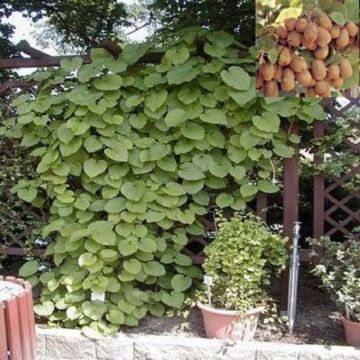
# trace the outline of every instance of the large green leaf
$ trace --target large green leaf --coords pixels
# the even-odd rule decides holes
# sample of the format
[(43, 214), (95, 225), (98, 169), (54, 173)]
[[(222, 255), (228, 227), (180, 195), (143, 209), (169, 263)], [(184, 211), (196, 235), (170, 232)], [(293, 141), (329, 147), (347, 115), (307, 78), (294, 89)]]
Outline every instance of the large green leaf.
[(191, 65), (192, 64), (185, 63), (185, 64), (174, 67), (167, 73), (167, 78), (168, 82), (170, 85), (175, 84), (179, 84), (193, 80), (199, 73), (199, 70)]
[(169, 60), (172, 64), (177, 65), (183, 64), (189, 57), (190, 55), (190, 53), (187, 47), (180, 47), (178, 48), (174, 48), (167, 50), (165, 54), (165, 58)]
[(71, 71), (77, 70), (82, 64), (83, 60), (81, 57), (74, 57), (72, 58), (65, 58), (60, 61), (60, 67), (66, 71), (70, 72)]
[(144, 103), (150, 110), (154, 112), (158, 110), (165, 102), (169, 93), (165, 90), (161, 90), (159, 91), (153, 91), (145, 98)]
[(181, 109), (176, 109), (171, 111), (166, 115), (165, 120), (166, 124), (170, 127), (174, 127), (182, 123), (188, 119), (187, 115), (185, 111)]
[(202, 170), (198, 167), (193, 164), (189, 163), (185, 163), (187, 164), (182, 164), (178, 173), (180, 177), (186, 180), (194, 181), (199, 180), (204, 178), (205, 176)]
[(181, 127), (181, 132), (184, 137), (194, 140), (201, 140), (204, 138), (205, 134), (204, 128), (201, 126), (195, 123), (190, 123), (190, 122)]
[(252, 119), (254, 125), (260, 130), (266, 132), (270, 132), (275, 133), (279, 132), (280, 124), (280, 118), (276, 115), (278, 114), (268, 112), (264, 112), (261, 116), (254, 116)]
[(27, 278), (37, 273), (39, 266), (38, 261), (34, 260), (32, 260), (24, 263), (19, 270), (19, 275), (24, 278)]
[(128, 199), (135, 201), (139, 201), (143, 196), (146, 190), (146, 186), (144, 182), (141, 180), (136, 180), (138, 181), (128, 182), (124, 183), (122, 187), (121, 188), (121, 193)]
[(226, 125), (227, 123), (227, 121), (226, 116), (225, 116), (223, 111), (216, 109), (208, 109), (204, 113), (200, 115), (200, 119), (205, 122), (213, 124), (221, 124)]
[(248, 90), (250, 87), (251, 83), (249, 74), (246, 71), (239, 67), (238, 67), (233, 66), (228, 69), (228, 71), (224, 70), (220, 73), (220, 75), (223, 81), (229, 86), (235, 89), (240, 90)]
[(141, 57), (145, 55), (146, 51), (150, 48), (148, 43), (142, 43), (136, 44), (128, 43), (124, 48), (122, 52), (121, 57), (127, 64), (131, 65), (137, 62)]
[(44, 302), (40, 304), (36, 304), (34, 307), (34, 312), (39, 316), (47, 317), (51, 315), (53, 312), (55, 308), (54, 303), (50, 301), (44, 301)]
[(184, 302), (184, 295), (185, 294), (181, 293), (172, 292), (171, 294), (165, 293), (164, 292), (161, 298), (161, 299), (163, 303), (171, 307), (179, 309), (181, 308)]
[(166, 271), (165, 272), (165, 267), (160, 263), (156, 261), (151, 261), (143, 264), (143, 269), (145, 273), (149, 275), (158, 277), (159, 276), (165, 275)]
[(171, 280), (171, 285), (174, 290), (179, 293), (184, 291), (188, 289), (191, 285), (192, 283), (192, 279), (189, 277), (179, 274), (177, 275), (175, 275)]
[(114, 224), (109, 221), (95, 221), (88, 226), (88, 230), (89, 230), (92, 238), (98, 243), (104, 245), (109, 245), (111, 246), (115, 244), (116, 239), (116, 235), (113, 230)]
[(123, 265), (125, 270), (130, 273), (135, 275), (139, 273), (141, 271), (142, 267), (140, 262), (136, 259), (131, 259), (126, 261), (125, 261)]
[(92, 301), (94, 302), (87, 301), (82, 304), (82, 310), (85, 316), (95, 321), (100, 320), (107, 310), (107, 305), (97, 300), (98, 301)]
[(120, 88), (123, 82), (122, 77), (116, 74), (109, 74), (107, 75), (106, 75), (101, 78), (94, 81), (94, 85), (97, 89), (102, 90), (116, 90)]
[(105, 160), (101, 160), (89, 159), (84, 162), (84, 170), (87, 175), (91, 178), (93, 178), (103, 173), (107, 168), (107, 163)]
[(275, 184), (272, 182), (268, 180), (262, 179), (261, 181), (260, 179), (257, 185), (258, 189), (266, 193), (274, 193), (278, 191), (279, 189), (279, 187)]

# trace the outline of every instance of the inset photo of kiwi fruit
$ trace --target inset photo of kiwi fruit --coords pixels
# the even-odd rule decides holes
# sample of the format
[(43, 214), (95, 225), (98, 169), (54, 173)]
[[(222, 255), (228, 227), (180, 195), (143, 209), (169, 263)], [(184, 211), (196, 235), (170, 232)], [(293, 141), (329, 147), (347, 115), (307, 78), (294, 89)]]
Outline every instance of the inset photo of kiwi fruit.
[(257, 63), (256, 86), (258, 96), (275, 97), (281, 96), (330, 97), (336, 97), (340, 96), (359, 97), (359, 0), (346, 0), (342, 1), (326, 0), (257, 0), (256, 5), (257, 18), (256, 31), (256, 59)]

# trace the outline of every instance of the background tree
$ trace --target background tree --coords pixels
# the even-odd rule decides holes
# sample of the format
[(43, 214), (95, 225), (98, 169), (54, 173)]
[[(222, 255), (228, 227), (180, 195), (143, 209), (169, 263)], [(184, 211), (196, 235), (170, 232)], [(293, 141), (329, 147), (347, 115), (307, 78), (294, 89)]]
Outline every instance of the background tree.
[(156, 35), (165, 35), (170, 32), (176, 31), (191, 26), (202, 26), (212, 30), (221, 30), (229, 32), (235, 35), (237, 39), (251, 46), (254, 45), (255, 31), (255, 2), (252, 0), (200, 0), (196, 1), (178, 0), (142, 0), (148, 11), (148, 15), (157, 29)]
[[(20, 12), (26, 17), (37, 23), (41, 20), (46, 19), (46, 27), (55, 34), (59, 43), (66, 45), (70, 45), (82, 52), (86, 52), (91, 48), (96, 46), (101, 40), (111, 38), (117, 36), (121, 28), (130, 25), (127, 10), (125, 4), (116, 0), (69, 0), (65, 1), (61, 0), (5, 0), (0, 3), (0, 15), (1, 21), (8, 17), (14, 12)], [(6, 23), (2, 38), (8, 41), (12, 30)], [(10, 43), (3, 49), (11, 49), (11, 43)]]

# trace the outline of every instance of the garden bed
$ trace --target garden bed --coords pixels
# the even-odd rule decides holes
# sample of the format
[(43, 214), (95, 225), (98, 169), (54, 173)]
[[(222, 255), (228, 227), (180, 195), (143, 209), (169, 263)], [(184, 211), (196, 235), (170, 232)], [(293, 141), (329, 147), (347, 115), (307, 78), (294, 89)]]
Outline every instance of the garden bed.
[[(314, 278), (303, 268), (300, 274), (300, 281), (298, 294), (298, 307), (297, 320), (294, 333), (293, 335), (289, 335), (285, 326), (276, 326), (276, 328), (271, 330), (266, 329), (260, 324), (255, 336), (255, 340), (265, 342), (274, 342), (296, 344), (312, 344), (341, 345), (345, 344), (342, 325), (338, 319), (339, 315), (334, 305), (330, 300), (328, 295), (323, 289), (319, 288), (319, 284), (318, 280)], [(205, 333), (200, 310), (194, 309), (187, 319), (180, 316), (166, 317), (156, 317), (148, 316), (141, 321), (138, 327), (134, 328), (123, 328), (124, 334), (149, 335), (159, 335), (189, 337), (196, 337), (205, 338)], [(274, 288), (273, 297), (279, 300), (280, 288), (280, 284)], [(42, 328), (46, 328), (43, 317), (36, 320)], [(14, 272), (9, 269), (3, 269), (8, 275), (14, 275)], [(38, 293), (35, 288), (34, 294)]]
[[(305, 273), (300, 279), (299, 295), (297, 321), (293, 335), (288, 335), (286, 326), (277, 326), (273, 329), (269, 330), (260, 325), (254, 338), (258, 341), (275, 342), (299, 344), (313, 344), (344, 345), (343, 328), (340, 320), (337, 319), (339, 315), (334, 305), (330, 300), (328, 295), (324, 290), (319, 288), (318, 283), (314, 278)], [(194, 309), (186, 320), (179, 316), (157, 318), (149, 316), (142, 320), (137, 328), (127, 328), (123, 330), (126, 334), (151, 335), (163, 335), (193, 337), (205, 337), (205, 333), (200, 310)], [(274, 297), (279, 297), (275, 290)]]

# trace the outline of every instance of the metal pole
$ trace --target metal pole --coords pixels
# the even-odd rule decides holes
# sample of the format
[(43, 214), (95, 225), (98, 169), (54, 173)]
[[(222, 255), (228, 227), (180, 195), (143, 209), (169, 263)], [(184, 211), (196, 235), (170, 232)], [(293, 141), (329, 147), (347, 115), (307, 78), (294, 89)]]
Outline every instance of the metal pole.
[(288, 296), (288, 321), (289, 333), (292, 334), (293, 332), (296, 316), (297, 294), (300, 261), (298, 247), (300, 236), (300, 228), (301, 222), (294, 222), (293, 235), (293, 244), (292, 253), (290, 259), (289, 289)]

